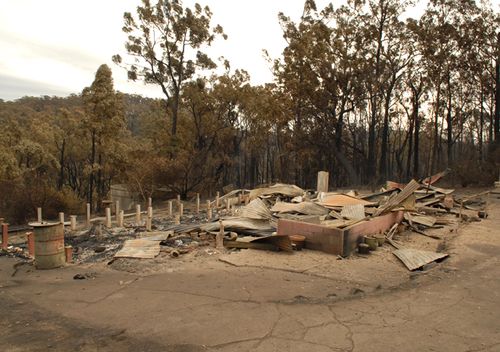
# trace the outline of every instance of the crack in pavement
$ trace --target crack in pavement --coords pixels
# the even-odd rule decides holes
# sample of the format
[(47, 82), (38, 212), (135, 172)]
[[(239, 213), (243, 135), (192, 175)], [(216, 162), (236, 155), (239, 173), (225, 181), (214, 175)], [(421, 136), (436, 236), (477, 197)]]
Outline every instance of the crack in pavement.
[(354, 352), (356, 346), (355, 344), (354, 337), (354, 333), (349, 325), (343, 322), (338, 318), (336, 313), (333, 309), (333, 306), (328, 306), (328, 308), (334, 318), (335, 321), (342, 326), (347, 329), (348, 332), (345, 337), (346, 337), (349, 342), (350, 342), (351, 346), (350, 350), (347, 351), (349, 352)]

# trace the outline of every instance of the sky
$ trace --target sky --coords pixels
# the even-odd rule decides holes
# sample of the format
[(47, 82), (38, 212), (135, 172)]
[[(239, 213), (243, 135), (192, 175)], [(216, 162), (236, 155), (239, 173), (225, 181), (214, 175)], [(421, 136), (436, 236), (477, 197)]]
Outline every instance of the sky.
[[(162, 97), (159, 87), (128, 81), (126, 71), (112, 63), (111, 58), (115, 53), (126, 57), (124, 46), (126, 36), (122, 31), (124, 11), (134, 13), (141, 0), (0, 0), (0, 99), (12, 100), (25, 96), (55, 95), (62, 96), (80, 92), (92, 83), (97, 68), (104, 63), (109, 65), (112, 69), (116, 89), (128, 93), (140, 94), (152, 97)], [(231, 62), (231, 67), (244, 69), (250, 73), (252, 83), (261, 84), (272, 81), (272, 74), (268, 63), (263, 56), (262, 50), (266, 49), (273, 58), (279, 57), (285, 46), (277, 16), (280, 11), (297, 20), (302, 12), (304, 0), (197, 0), (202, 5), (208, 5), (213, 13), (212, 23), (222, 25), (229, 40), (219, 40), (208, 50), (214, 59), (222, 55)], [(422, 12), (426, 1), (422, 0), (411, 12), (418, 14)], [(331, 0), (316, 0), (319, 9), (325, 7)], [(191, 6), (196, 0), (184, 0), (184, 5)], [(333, 4), (341, 4), (343, 0), (336, 0)]]

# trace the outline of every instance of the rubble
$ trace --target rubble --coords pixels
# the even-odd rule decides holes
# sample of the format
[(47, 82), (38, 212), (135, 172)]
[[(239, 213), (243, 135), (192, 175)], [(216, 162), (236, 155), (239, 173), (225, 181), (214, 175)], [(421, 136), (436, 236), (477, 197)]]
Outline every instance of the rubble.
[[(278, 184), (257, 188), (252, 190), (240, 189), (234, 190), (207, 203), (206, 211), (200, 209), (200, 198), (197, 194), (195, 211), (187, 203), (186, 207), (178, 200), (169, 202), (169, 213), (167, 217), (160, 211), (153, 217), (152, 206), (148, 207), (149, 223), (136, 217), (134, 213), (125, 215), (126, 218), (136, 218), (134, 222), (118, 222), (122, 227), (104, 226), (101, 218), (93, 219), (91, 227), (84, 230), (66, 230), (65, 244), (73, 247), (73, 259), (75, 264), (111, 261), (120, 258), (153, 259), (161, 255), (176, 259), (192, 252), (210, 255), (229, 250), (251, 249), (290, 252), (301, 249), (316, 250), (342, 257), (346, 257), (356, 253), (366, 254), (387, 242), (398, 250), (393, 253), (404, 262), (422, 254), (400, 244), (395, 236), (403, 226), (406, 230), (436, 240), (442, 240), (442, 236), (426, 233), (427, 230), (448, 227), (454, 229), (463, 221), (478, 221), (487, 217), (487, 192), (461, 198), (455, 197), (453, 189), (436, 187), (436, 183), (446, 175), (446, 171), (420, 181), (412, 180), (406, 184), (388, 181), (385, 188), (373, 193), (361, 194), (356, 191), (340, 192), (308, 191), (294, 185)], [(18, 251), (9, 247), (8, 254), (31, 258), (24, 250)], [(427, 254), (422, 257), (443, 259), (448, 255), (443, 253), (432, 255)], [(172, 207), (173, 202), (179, 213), (174, 214)], [(106, 223), (112, 222), (108, 215)]]

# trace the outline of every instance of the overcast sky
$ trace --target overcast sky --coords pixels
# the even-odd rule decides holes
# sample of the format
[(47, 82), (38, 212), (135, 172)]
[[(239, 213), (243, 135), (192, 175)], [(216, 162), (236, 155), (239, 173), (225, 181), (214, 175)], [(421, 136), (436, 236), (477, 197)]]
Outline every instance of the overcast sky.
[[(0, 0), (0, 99), (11, 100), (27, 95), (66, 95), (79, 92), (93, 81), (94, 75), (99, 65), (105, 63), (112, 67), (116, 90), (158, 97), (162, 94), (156, 86), (145, 86), (141, 83), (127, 82), (126, 72), (111, 62), (112, 55), (119, 54), (126, 56), (124, 50), (125, 34), (121, 31), (124, 11), (134, 12), (141, 0)], [(272, 77), (269, 67), (262, 54), (262, 49), (267, 49), (272, 57), (278, 57), (285, 45), (276, 15), (281, 11), (293, 18), (299, 18), (303, 8), (304, 0), (198, 0), (203, 5), (209, 5), (213, 13), (213, 23), (222, 25), (229, 36), (227, 41), (219, 40), (211, 50), (214, 56), (223, 56), (230, 60), (232, 69), (243, 68), (250, 73), (253, 83), (259, 84), (271, 81)], [(425, 5), (423, 0), (412, 12), (420, 14)], [(322, 8), (331, 1), (317, 0), (318, 7)], [(194, 4), (195, 0), (184, 0), (185, 5)], [(497, 5), (500, 0), (493, 0)], [(343, 2), (338, 0), (334, 4)]]

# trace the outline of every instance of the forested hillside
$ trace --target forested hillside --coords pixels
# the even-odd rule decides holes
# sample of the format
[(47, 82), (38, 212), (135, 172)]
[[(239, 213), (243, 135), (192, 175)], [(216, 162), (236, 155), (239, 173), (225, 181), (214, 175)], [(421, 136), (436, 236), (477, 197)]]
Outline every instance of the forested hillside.
[(68, 97), (26, 97), (13, 101), (0, 101), (0, 121), (2, 128), (0, 143), (0, 214), (14, 222), (33, 216), (36, 206), (43, 206), (49, 217), (62, 210), (76, 212), (88, 201), (96, 207), (107, 197), (111, 183), (124, 183), (144, 197), (155, 196), (161, 187), (186, 196), (191, 192), (209, 193), (231, 184), (238, 188), (279, 181), (313, 188), (318, 170), (329, 170), (333, 187), (365, 184), (375, 186), (388, 179), (399, 181), (423, 177), (450, 167), (454, 182), (462, 184), (491, 184), (498, 176), (500, 157), (500, 17), (489, 5), (471, 0), (431, 0), (423, 16), (415, 19), (406, 10), (410, 2), (395, 0), (349, 0), (346, 6), (317, 9), (313, 0), (306, 0), (301, 20), (297, 24), (284, 14), (278, 16), (287, 46), (280, 58), (268, 58), (275, 77), (274, 83), (255, 87), (244, 70), (233, 70), (227, 61), (222, 63), (223, 70), (215, 71), (218, 62), (204, 53), (204, 48), (226, 36), (222, 27), (211, 23), (211, 11), (198, 5), (189, 10), (178, 0), (145, 2), (136, 11), (124, 14), (124, 31), (128, 41), (122, 54), (114, 57), (115, 63), (124, 67), (130, 79), (154, 85), (165, 95), (163, 100), (116, 92), (109, 66), (96, 67), (96, 79), (79, 93)]

